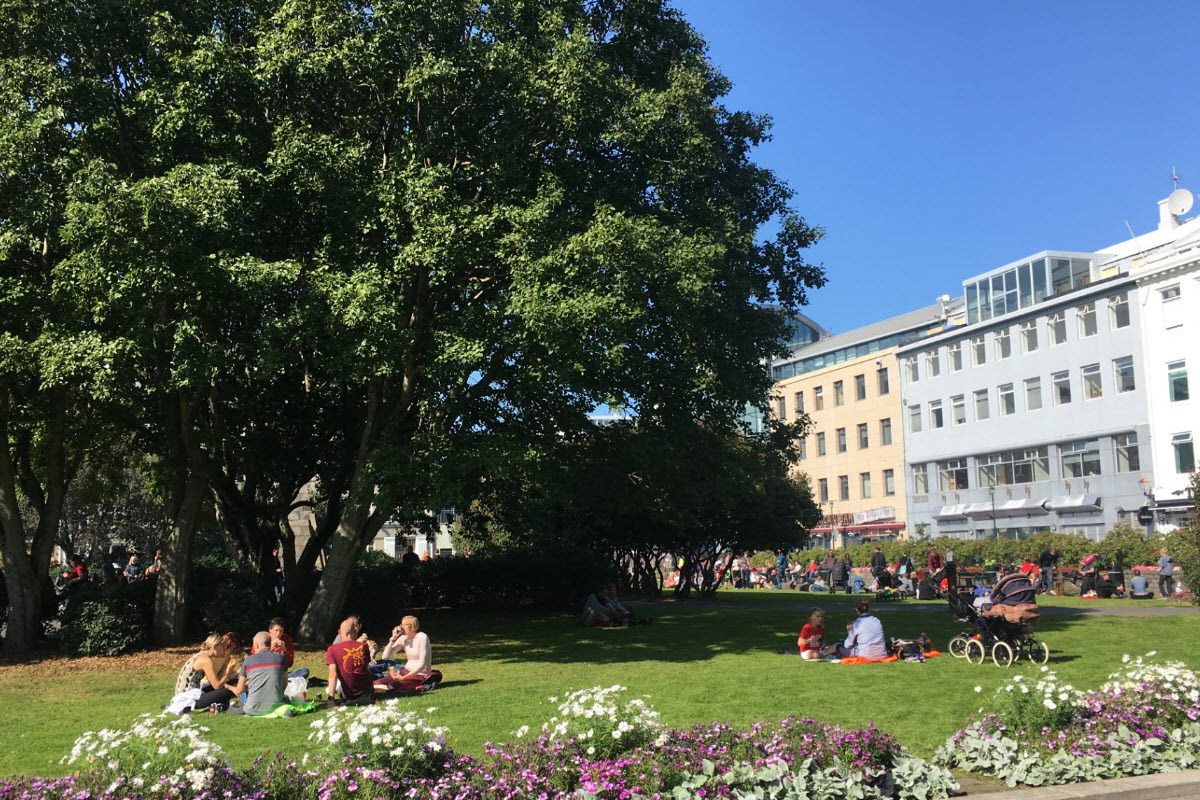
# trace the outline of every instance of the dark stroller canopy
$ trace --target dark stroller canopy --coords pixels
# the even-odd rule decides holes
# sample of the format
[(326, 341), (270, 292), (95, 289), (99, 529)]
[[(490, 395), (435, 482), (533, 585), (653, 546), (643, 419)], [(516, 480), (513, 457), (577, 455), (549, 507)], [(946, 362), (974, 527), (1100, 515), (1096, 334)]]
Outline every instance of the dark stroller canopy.
[(991, 592), (990, 602), (994, 605), (1036, 605), (1036, 590), (1029, 577), (1019, 572), (1015, 572), (1004, 576), (997, 581)]

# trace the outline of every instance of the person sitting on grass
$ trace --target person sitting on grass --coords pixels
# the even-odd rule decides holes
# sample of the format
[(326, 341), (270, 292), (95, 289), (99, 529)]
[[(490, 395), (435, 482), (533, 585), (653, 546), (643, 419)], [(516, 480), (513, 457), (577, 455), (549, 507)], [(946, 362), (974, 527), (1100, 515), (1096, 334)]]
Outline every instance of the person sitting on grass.
[(820, 609), (815, 608), (811, 610), (808, 622), (802, 627), (797, 642), (801, 657), (807, 660), (816, 660), (821, 658), (821, 652), (824, 645), (824, 630), (823, 626), (824, 612)]
[(840, 658), (859, 657), (874, 660), (881, 660), (889, 655), (886, 637), (881, 621), (870, 613), (870, 604), (868, 598), (860, 598), (856, 604), (856, 619), (847, 625), (847, 635), (844, 641), (827, 647), (824, 652), (826, 655), (836, 653)]
[(864, 580), (861, 574), (855, 573), (851, 580), (851, 589), (853, 593), (863, 593), (866, 589)]
[(382, 652), (380, 659), (386, 661), (400, 654), (405, 656), (405, 665), (400, 669), (389, 667), (388, 674), (374, 681), (374, 686), (390, 691), (401, 691), (415, 689), (427, 680), (433, 674), (430, 641), (427, 634), (419, 630), (419, 621), (417, 617), (409, 615), (402, 618), (400, 625), (393, 629), (392, 636)]
[(175, 694), (198, 688), (202, 693), (194, 705), (197, 711), (216, 705), (226, 707), (243, 689), (237, 673), (236, 662), (230, 658), (225, 637), (212, 632), (206, 639), (200, 652), (192, 656), (182, 667), (176, 681)]
[[(358, 617), (347, 617), (339, 627), (339, 640), (326, 650), (326, 663), (329, 667), (328, 687), (330, 705), (367, 705), (374, 702), (372, 680), (368, 667), (372, 659), (369, 641), (361, 633)], [(336, 699), (335, 694), (340, 691), (341, 699)]]
[(613, 627), (624, 624), (624, 618), (621, 612), (604, 602), (607, 592), (606, 587), (600, 587), (586, 598), (584, 607), (581, 616), (581, 624), (593, 627)]
[(1148, 580), (1142, 576), (1141, 570), (1134, 569), (1133, 573), (1134, 577), (1130, 580), (1130, 595), (1131, 599), (1153, 599), (1153, 594), (1150, 590)]
[[(285, 695), (287, 680), (287, 661), (285, 655), (271, 650), (272, 636), (266, 631), (260, 631), (253, 637), (250, 656), (244, 662), (243, 674), (238, 683), (244, 685), (247, 695), (241, 709), (231, 709), (231, 713), (243, 713), (249, 716), (260, 716), (269, 714), (287, 702)], [(284, 716), (292, 716), (292, 712), (286, 709)]]

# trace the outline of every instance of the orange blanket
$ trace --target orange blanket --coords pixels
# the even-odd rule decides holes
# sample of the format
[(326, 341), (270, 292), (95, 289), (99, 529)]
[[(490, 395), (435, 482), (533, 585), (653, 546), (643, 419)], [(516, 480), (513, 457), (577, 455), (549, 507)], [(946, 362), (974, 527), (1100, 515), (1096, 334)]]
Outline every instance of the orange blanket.
[[(893, 655), (880, 659), (873, 659), (857, 656), (851, 656), (842, 659), (840, 663), (844, 665), (854, 665), (876, 663), (891, 663), (901, 660), (898, 656)], [(924, 653), (927, 658), (937, 657), (941, 655), (939, 651), (931, 650)]]

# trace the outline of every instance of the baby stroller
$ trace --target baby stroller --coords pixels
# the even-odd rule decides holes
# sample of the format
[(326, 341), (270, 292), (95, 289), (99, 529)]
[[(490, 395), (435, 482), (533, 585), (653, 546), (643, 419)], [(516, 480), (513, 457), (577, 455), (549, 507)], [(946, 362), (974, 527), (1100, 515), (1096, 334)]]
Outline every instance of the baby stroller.
[(1049, 658), (1049, 645), (1033, 637), (1033, 628), (1040, 614), (1034, 601), (1035, 589), (1027, 577), (1018, 572), (1002, 577), (993, 589), (993, 603), (988, 611), (975, 607), (971, 593), (947, 592), (947, 600), (951, 610), (959, 621), (971, 624), (972, 629), (953, 637), (949, 644), (950, 653), (955, 657), (966, 658), (971, 664), (981, 664), (989, 655), (997, 666), (1006, 667), (1021, 658), (1027, 658), (1035, 664), (1045, 664)]

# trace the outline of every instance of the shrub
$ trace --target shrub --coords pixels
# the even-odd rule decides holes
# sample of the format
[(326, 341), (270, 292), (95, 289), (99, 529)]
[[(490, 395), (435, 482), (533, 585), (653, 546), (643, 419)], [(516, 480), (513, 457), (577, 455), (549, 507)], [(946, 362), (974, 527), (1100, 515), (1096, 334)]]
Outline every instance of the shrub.
[(201, 612), (205, 631), (236, 632), (244, 642), (248, 642), (254, 633), (265, 628), (267, 616), (266, 607), (258, 593), (243, 584), (234, 583), (220, 588), (202, 603)]
[[(385, 769), (395, 778), (431, 777), (439, 773), (452, 754), (445, 745), (448, 728), (430, 726), (415, 712), (400, 711), (399, 700), (394, 699), (364, 707), (343, 707), (332, 710), (325, 718), (310, 723), (314, 731), (308, 738), (324, 746), (326, 752), (339, 763), (348, 758), (367, 769)], [(431, 707), (427, 713), (437, 710)]]
[(125, 730), (88, 732), (77, 738), (71, 752), (60, 762), (84, 771), (98, 786), (108, 786), (107, 792), (113, 792), (115, 787), (127, 786), (136, 791), (145, 789), (146, 794), (153, 793), (152, 787), (164, 783), (185, 784), (190, 793), (197, 794), (210, 788), (219, 772), (230, 763), (223, 750), (203, 737), (208, 728), (194, 725), (189, 718), (164, 713), (157, 716), (142, 715), (132, 727)]
[(116, 656), (144, 648), (148, 640), (153, 608), (154, 581), (147, 581), (130, 584), (119, 584), (107, 587), (88, 585), (78, 587), (71, 591), (60, 617), (59, 645), (67, 654), (78, 656)]

